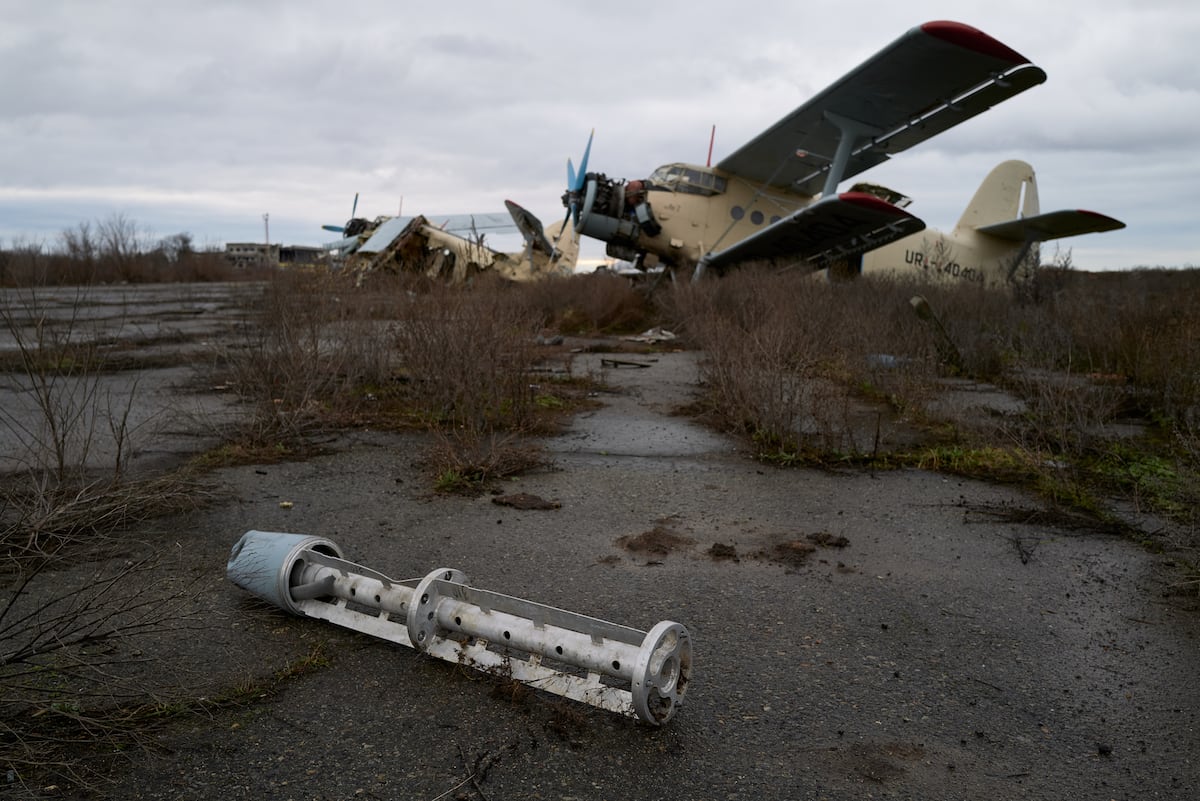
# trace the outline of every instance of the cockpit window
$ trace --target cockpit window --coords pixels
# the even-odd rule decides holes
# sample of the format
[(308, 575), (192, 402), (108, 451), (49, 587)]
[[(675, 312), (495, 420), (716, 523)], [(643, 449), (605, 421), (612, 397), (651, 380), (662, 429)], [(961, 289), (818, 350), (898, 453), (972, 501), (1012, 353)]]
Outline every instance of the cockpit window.
[(706, 169), (680, 164), (662, 166), (653, 172), (648, 181), (654, 188), (693, 194), (712, 195), (723, 193), (726, 188), (726, 179)]

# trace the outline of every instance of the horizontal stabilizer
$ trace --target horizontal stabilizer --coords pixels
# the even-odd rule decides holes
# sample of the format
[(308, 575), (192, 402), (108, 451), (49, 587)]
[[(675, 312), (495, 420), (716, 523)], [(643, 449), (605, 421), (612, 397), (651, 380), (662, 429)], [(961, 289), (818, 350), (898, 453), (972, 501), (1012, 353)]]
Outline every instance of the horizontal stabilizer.
[(1123, 222), (1099, 213), (1083, 210), (1062, 210), (975, 228), (977, 232), (1016, 242), (1039, 242), (1085, 234), (1115, 230), (1126, 227)]
[(710, 254), (701, 261), (719, 271), (750, 261), (775, 260), (807, 261), (817, 270), (837, 259), (874, 249), (925, 229), (925, 223), (907, 212), (872, 195), (859, 192), (846, 192), (809, 205), (725, 250)]

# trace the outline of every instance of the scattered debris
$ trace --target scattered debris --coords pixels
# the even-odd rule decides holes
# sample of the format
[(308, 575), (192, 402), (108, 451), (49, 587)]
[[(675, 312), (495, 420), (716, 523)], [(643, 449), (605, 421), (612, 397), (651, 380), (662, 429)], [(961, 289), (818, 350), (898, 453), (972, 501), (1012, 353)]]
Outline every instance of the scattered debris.
[(635, 536), (624, 535), (616, 540), (617, 544), (630, 551), (647, 554), (665, 555), (693, 544), (693, 540), (673, 532), (660, 523), (650, 530)]
[(633, 335), (621, 337), (627, 341), (633, 341), (650, 344), (653, 344), (675, 340), (676, 336), (673, 332), (659, 327), (655, 327), (646, 331), (639, 335)]
[(804, 563), (811, 554), (816, 551), (816, 546), (804, 540), (793, 540), (775, 545), (771, 553), (772, 560), (791, 566), (797, 566)]
[(650, 363), (617, 359), (609, 358), (602, 358), (601, 361), (602, 366), (611, 367), (626, 367), (647, 368), (653, 365)]
[(706, 552), (714, 561), (729, 560), (740, 561), (736, 549), (733, 545), (727, 545), (719, 542), (713, 544)]
[(521, 510), (551, 510), (561, 508), (561, 503), (554, 501), (548, 501), (538, 496), (527, 493), (516, 493), (492, 498), (492, 503)]
[(844, 535), (833, 535), (828, 532), (822, 531), (807, 535), (808, 541), (816, 545), (824, 547), (843, 548), (849, 546), (849, 541)]
[[(797, 567), (805, 563), (810, 555), (819, 548), (846, 548), (850, 542), (845, 536), (832, 534), (824, 530), (784, 541), (776, 544), (769, 550), (760, 550), (752, 554), (753, 558), (779, 563), (789, 567)], [(846, 569), (843, 563), (837, 562), (837, 569), (841, 572), (857, 572), (852, 568)]]

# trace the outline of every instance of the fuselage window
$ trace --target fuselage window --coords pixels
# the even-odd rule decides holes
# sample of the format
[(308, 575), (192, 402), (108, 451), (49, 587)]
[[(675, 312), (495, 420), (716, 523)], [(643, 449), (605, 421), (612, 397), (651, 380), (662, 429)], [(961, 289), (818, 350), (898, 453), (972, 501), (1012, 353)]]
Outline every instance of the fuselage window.
[(726, 180), (706, 170), (680, 165), (666, 165), (655, 170), (648, 180), (654, 187), (682, 193), (710, 196), (724, 192), (726, 188)]

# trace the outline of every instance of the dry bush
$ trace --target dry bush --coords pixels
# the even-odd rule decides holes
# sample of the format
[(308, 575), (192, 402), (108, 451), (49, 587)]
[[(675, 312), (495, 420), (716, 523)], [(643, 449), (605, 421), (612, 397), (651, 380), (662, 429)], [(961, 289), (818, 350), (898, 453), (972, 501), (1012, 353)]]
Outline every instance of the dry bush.
[(1200, 271), (1138, 271), (1089, 275), (1065, 270), (1039, 272), (1037, 291), (1023, 295), (1036, 299), (976, 307), (970, 326), (982, 331), (996, 351), (996, 370), (988, 370), (978, 361), (973, 374), (998, 381), (1030, 406), (1022, 439), (1058, 453), (1081, 454), (1095, 449), (1105, 439), (1104, 427), (1119, 417), (1135, 416), (1157, 422), (1182, 441), (1192, 438), (1200, 407)]
[[(1188, 271), (1089, 276), (1058, 269), (1040, 281), (1037, 291), (1021, 293), (962, 285), (932, 285), (869, 279), (834, 285), (810, 278), (752, 271), (731, 274), (720, 281), (675, 287), (660, 303), (667, 324), (706, 353), (701, 372), (708, 406), (732, 427), (755, 436), (762, 456), (787, 462), (876, 455), (882, 442), (890, 464), (897, 457), (919, 464), (953, 463), (973, 474), (1012, 477), (1015, 463), (1023, 480), (1034, 480), (1050, 496), (1101, 514), (1105, 498), (1126, 495), (1137, 508), (1153, 510), (1195, 529), (1200, 445), (1200, 273)], [(933, 402), (952, 387), (950, 375), (991, 382), (1016, 400), (996, 409)], [(926, 299), (919, 319), (910, 301), (918, 293)], [(1132, 415), (1143, 429), (1122, 424)]]
[(183, 472), (134, 481), (114, 481), (102, 479), (80, 484), (59, 485), (33, 482), (22, 475), (0, 482), (0, 555), (11, 561), (23, 563), (71, 557), (111, 545), (115, 535), (140, 523), (169, 513), (193, 509), (211, 500), (214, 492), (210, 486)]
[(65, 315), (43, 305), (35, 292), (6, 291), (0, 314), (1, 329), (15, 348), (13, 368), (2, 377), (12, 400), (0, 408), (0, 432), (11, 447), (4, 460), (9, 473), (0, 480), (0, 555), (21, 561), (73, 555), (82, 549), (93, 548), (116, 531), (149, 517), (202, 503), (209, 491), (184, 474), (133, 481), (127, 476), (127, 464), (139, 427), (130, 420), (140, 394), (136, 377), (116, 393), (105, 380), (97, 333), (79, 316), (86, 297), (82, 289)]
[(21, 468), (58, 487), (86, 480), (88, 464), (106, 428), (111, 432), (116, 452), (112, 460), (115, 478), (119, 478), (128, 458), (127, 423), (135, 392), (129, 393), (123, 407), (113, 408), (111, 395), (105, 392), (101, 373), (102, 361), (95, 334), (79, 316), (87, 293), (81, 288), (65, 317), (58, 319), (53, 310), (45, 306), (34, 291), (9, 290), (4, 293), (0, 316), (4, 332), (16, 350), (15, 368), (4, 376), (14, 401), (0, 409), (0, 422), (16, 446), (13, 456)]
[(1200, 270), (1166, 271), (1142, 271), (1081, 277), (1056, 297), (1056, 310), (1071, 331), (1081, 352), (1086, 354), (1089, 371), (1121, 377), (1132, 389), (1140, 405), (1180, 424), (1200, 415), (1200, 370), (1196, 369), (1200, 362)]
[(537, 408), (529, 373), (539, 358), (535, 339), (545, 320), (531, 313), (514, 288), (484, 276), (471, 288), (433, 287), (428, 292), (410, 295), (397, 309), (397, 320), (391, 329), (391, 341), (405, 380), (402, 392), (407, 401), (422, 412), (431, 423), (477, 434), (499, 429), (522, 430), (532, 424)]
[(524, 296), (532, 313), (545, 319), (548, 327), (567, 335), (606, 334), (620, 334), (644, 331), (652, 325), (653, 309), (645, 291), (638, 288), (626, 278), (606, 271), (599, 271), (591, 274), (548, 278), (527, 284), (517, 288), (520, 295)]
[(433, 443), (424, 454), (425, 463), (434, 477), (434, 487), (438, 492), (471, 493), (479, 492), (498, 479), (516, 475), (546, 464), (545, 454), (539, 446), (522, 440), (519, 434), (452, 429), (436, 432)]
[(96, 331), (82, 321), (82, 293), (65, 314), (39, 304), (37, 293), (6, 292), (0, 316), (16, 355), (4, 377), (14, 400), (0, 411), (0, 429), (13, 448), (7, 463), (16, 468), (0, 480), (0, 692), (0, 758), (7, 771), (7, 790), (32, 792), (47, 784), (87, 786), (94, 777), (80, 755), (98, 744), (127, 745), (139, 740), (146, 712), (161, 700), (151, 691), (137, 643), (145, 635), (177, 630), (186, 621), (191, 597), (178, 583), (153, 580), (155, 561), (126, 557), (145, 545), (132, 542), (122, 533), (136, 524), (169, 511), (192, 508), (206, 499), (210, 491), (184, 474), (131, 481), (125, 469), (135, 430), (129, 420), (140, 393), (135, 379), (119, 404), (107, 389)]
[[(179, 635), (203, 624), (197, 612), (195, 581), (163, 578), (156, 557), (96, 561), (96, 566), (79, 567), (64, 573), (53, 572), (46, 560), (14, 568), (5, 564), (5, 588), (0, 591), (0, 763), (5, 766), (7, 790), (39, 797), (51, 785), (61, 792), (99, 790), (111, 754), (126, 752), (132, 757), (140, 750), (129, 746), (154, 747), (147, 727), (187, 700), (185, 691), (145, 651), (148, 642)], [(126, 544), (134, 550), (145, 550), (144, 544)]]
[(363, 401), (363, 388), (383, 385), (391, 379), (391, 356), (385, 329), (373, 317), (381, 313), (371, 305), (379, 302), (377, 297), (359, 295), (344, 281), (330, 274), (277, 272), (265, 293), (256, 318), (243, 330), (243, 341), (216, 354), (217, 362), (241, 397), (253, 405), (253, 415), (234, 436), (237, 440), (263, 445), (296, 442), (334, 412), (342, 412)]
[(743, 270), (716, 281), (676, 286), (661, 304), (668, 323), (706, 353), (701, 372), (708, 405), (730, 424), (749, 433), (769, 448), (806, 449), (855, 453), (877, 446), (880, 417), (863, 405), (863, 399), (884, 400), (893, 411), (912, 411), (930, 391), (936, 363), (934, 343), (908, 307), (908, 288), (891, 283), (859, 282), (853, 285), (834, 285), (802, 274)]

